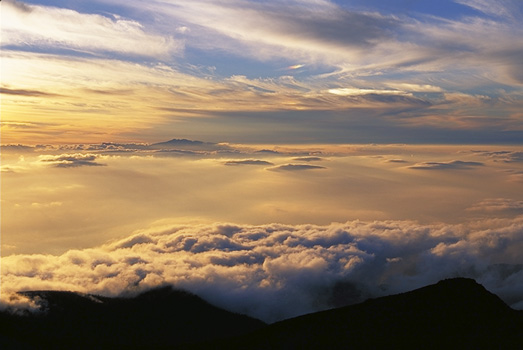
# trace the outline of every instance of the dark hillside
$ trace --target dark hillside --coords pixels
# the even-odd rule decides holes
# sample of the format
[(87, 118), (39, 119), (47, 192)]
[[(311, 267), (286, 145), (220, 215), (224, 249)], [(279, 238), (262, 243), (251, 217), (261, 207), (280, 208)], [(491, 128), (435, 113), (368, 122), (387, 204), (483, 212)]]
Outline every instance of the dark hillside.
[(236, 348), (264, 349), (352, 349), (371, 348), (466, 349), (510, 349), (523, 347), (523, 313), (510, 308), (497, 297), (471, 279), (458, 278), (442, 281), (433, 285), (402, 294), (368, 300), (360, 304), (306, 315), (273, 324), (234, 344)]
[(132, 298), (111, 298), (67, 292), (49, 291), (40, 291), (22, 292), (32, 298), (40, 301), (42, 312), (21, 316), (14, 315), (4, 312), (0, 314), (0, 342), (4, 345), (1, 349), (7, 349), (10, 344), (15, 344), (15, 349), (22, 344), (35, 348), (72, 349), (126, 348), (150, 348), (168, 346), (177, 346), (239, 335), (266, 326), (263, 322), (249, 317), (232, 313), (213, 306), (196, 296), (186, 292), (173, 290), (169, 286), (149, 291)]
[(42, 304), (42, 312), (21, 316), (4, 312), (0, 313), (0, 349), (272, 349), (406, 349), (520, 349), (523, 342), (523, 313), (510, 308), (496, 296), (471, 279), (458, 278), (444, 281), (406, 293), (369, 300), (359, 304), (306, 315), (268, 325), (246, 316), (231, 313), (213, 306), (194, 295), (167, 287), (155, 289), (131, 298), (111, 298), (67, 292), (36, 291), (22, 292)]

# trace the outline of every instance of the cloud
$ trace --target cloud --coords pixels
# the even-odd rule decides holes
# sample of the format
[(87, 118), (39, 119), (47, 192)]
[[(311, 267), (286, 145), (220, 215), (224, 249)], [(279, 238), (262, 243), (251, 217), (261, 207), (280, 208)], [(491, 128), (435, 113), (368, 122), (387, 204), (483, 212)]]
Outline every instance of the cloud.
[(305, 67), (305, 65), (301, 64), (295, 64), (297, 65), (292, 65), (285, 68), (285, 69), (290, 70), (294, 70), (299, 69)]
[[(8, 145), (1, 145), (1, 151), (4, 152), (13, 152), (20, 153), (33, 152), (35, 151), (35, 147), (26, 145), (18, 144), (10, 144)], [(24, 127), (26, 126), (22, 124), (20, 127)], [(9, 123), (5, 125), (10, 125), (10, 123)], [(4, 125), (4, 123), (1, 124)]]
[(179, 44), (171, 37), (166, 37), (145, 32), (143, 25), (136, 21), (115, 16), (112, 18), (96, 14), (85, 14), (72, 10), (46, 6), (24, 4), (17, 1), (6, 1), (3, 7), (2, 36), (2, 45), (21, 47), (32, 47), (38, 49), (59, 49), (72, 50), (84, 53), (101, 54), (108, 52), (153, 57), (166, 57), (179, 49)]
[(424, 92), (428, 93), (443, 92), (443, 91), (440, 87), (427, 84), (423, 84), (403, 83), (387, 83), (386, 85), (394, 89), (410, 92)]
[(312, 162), (316, 161), (320, 161), (324, 160), (324, 158), (311, 156), (309, 157), (298, 157), (293, 159), (293, 160), (298, 161)]
[(409, 168), (413, 169), (432, 170), (450, 170), (465, 169), (469, 169), (473, 167), (483, 166), (484, 164), (480, 162), (463, 161), (457, 160), (446, 162), (426, 162), (418, 163), (409, 167)]
[(458, 3), (472, 8), (485, 14), (500, 17), (513, 19), (517, 18), (518, 10), (517, 3), (513, 0), (454, 0)]
[(406, 93), (402, 91), (396, 90), (381, 90), (369, 89), (347, 88), (335, 88), (327, 90), (329, 93), (342, 96), (348, 96), (371, 95), (406, 95)]
[(268, 170), (275, 171), (298, 171), (311, 170), (322, 169), (326, 169), (326, 167), (314, 165), (304, 164), (287, 164), (283, 165), (280, 165), (275, 167), (269, 168), (268, 169)]
[[(398, 20), (393, 17), (382, 16), (375, 13), (353, 12), (341, 8), (328, 1), (323, 1), (312, 3), (308, 1), (294, 1), (285, 3), (270, 1), (266, 2), (236, 1), (221, 3), (209, 1), (176, 2), (169, 4), (156, 1), (150, 4), (150, 8), (167, 14), (177, 21), (191, 28), (190, 44), (207, 48), (221, 46), (238, 53), (242, 50), (249, 55), (255, 55), (255, 47), (257, 45), (259, 58), (263, 58), (277, 54), (278, 50), (285, 55), (294, 52), (305, 58), (304, 53), (325, 55), (322, 50), (333, 53), (341, 47), (346, 51), (370, 47), (379, 42), (390, 38), (390, 28), (398, 25)], [(199, 40), (191, 41), (197, 34)], [(240, 47), (234, 49), (233, 43)], [(206, 34), (207, 38), (200, 37)]]
[(55, 156), (51, 155), (44, 155), (39, 157), (39, 161), (59, 168), (68, 168), (86, 166), (103, 166), (106, 164), (96, 163), (98, 156), (93, 154), (87, 154), (77, 153), (75, 154), (64, 154)]
[(61, 255), (13, 255), (2, 258), (2, 303), (7, 304), (6, 295), (18, 290), (39, 289), (72, 290), (107, 295), (117, 295), (124, 292), (138, 291), (167, 283), (200, 295), (216, 305), (272, 321), (322, 309), (360, 301), (366, 298), (407, 291), (449, 277), (462, 276), (474, 278), (512, 305), (521, 304), (523, 292), (523, 263), (520, 252), (523, 247), (523, 216), (510, 219), (482, 220), (463, 224), (444, 224), (424, 225), (409, 221), (353, 221), (322, 226), (314, 225), (285, 225), (279, 224), (251, 225), (220, 224), (187, 226), (181, 225), (143, 230), (121, 240), (98, 247), (81, 250), (71, 250)]
[(523, 162), (523, 152), (519, 151), (499, 150), (501, 151), (476, 151), (476, 153), (482, 154), (494, 160), (494, 161), (498, 161), (508, 163), (516, 163)]
[[(283, 125), (289, 120), (281, 111), (314, 111), (323, 128), (333, 128), (320, 139), (316, 124), (301, 123), (299, 133), (303, 138), (289, 134), (290, 141), (331, 142), (337, 132), (347, 136), (341, 142), (353, 142), (352, 132), (365, 136), (364, 142), (374, 139), (402, 142), (409, 130), (425, 142), (440, 142), (445, 137), (431, 137), (439, 128), (444, 136), (450, 130), (473, 130), (477, 138), (461, 133), (451, 137), (472, 142), (488, 142), (484, 135), (494, 135), (495, 141), (517, 139), (520, 127), (522, 63), (521, 27), (502, 18), (477, 13), (472, 17), (439, 18), (380, 14), (379, 9), (364, 11), (327, 1), (163, 1), (151, 0), (145, 6), (135, 2), (112, 0), (97, 5), (97, 12), (121, 10), (121, 15), (88, 14), (54, 7), (5, 2), (3, 30), (7, 47), (3, 52), (6, 76), (4, 80), (12, 85), (3, 104), (12, 116), (29, 115), (35, 119), (56, 121), (53, 137), (68, 137), (64, 142), (87, 138), (99, 141), (116, 136), (120, 139), (152, 140), (155, 134), (169, 135), (165, 128), (193, 136), (197, 130), (216, 135), (233, 129), (221, 122), (234, 111), (246, 112), (234, 132), (247, 138), (273, 121), (267, 128), (287, 134)], [(484, 7), (517, 14), (518, 3), (506, 1), (491, 3), (469, 0), (467, 4), (475, 8)], [(4, 133), (4, 140), (49, 139), (49, 135), (18, 132)], [(183, 51), (185, 46), (199, 53), (174, 62), (172, 55)], [(262, 123), (254, 119), (259, 111), (281, 116)], [(323, 123), (325, 111), (345, 111), (349, 117), (338, 116)], [(305, 65), (307, 69), (290, 70), (280, 77), (276, 67)], [(365, 118), (355, 117), (359, 108), (373, 109)], [(54, 101), (42, 98), (53, 94), (61, 98)], [(358, 130), (364, 120), (369, 133)], [(145, 55), (146, 62), (139, 62), (136, 56)], [(190, 59), (198, 56), (198, 65)], [(95, 118), (99, 123), (86, 122)]]
[(231, 160), (224, 163), (224, 164), (229, 166), (246, 165), (273, 165), (273, 163), (267, 161), (250, 159), (248, 160)]
[(407, 163), (409, 162), (402, 159), (388, 159), (384, 162), (391, 163)]
[(54, 97), (58, 96), (58, 95), (45, 92), (36, 90), (13, 89), (11, 89), (3, 87), (0, 87), (0, 93), (3, 94), (22, 96), (39, 97)]
[(517, 213), (523, 213), (523, 201), (506, 198), (487, 198), (475, 204), (467, 209), (470, 211), (477, 212), (494, 213), (507, 212), (512, 214)]
[[(431, 138), (435, 129), (478, 129), (492, 135), (492, 129), (518, 130), (521, 101), (518, 79), (521, 66), (520, 30), (502, 22), (481, 18), (450, 20), (427, 18), (421, 21), (403, 16), (382, 15), (376, 12), (355, 11), (328, 1), (259, 2), (249, 1), (150, 1), (146, 7), (137, 3), (111, 0), (112, 4), (134, 18), (94, 15), (42, 6), (28, 5), (30, 17), (39, 11), (45, 14), (11, 35), (28, 36), (19, 40), (34, 46), (8, 49), (5, 60), (6, 81), (14, 85), (5, 104), (13, 110), (21, 107), (19, 100), (33, 98), (18, 115), (32, 115), (35, 119), (56, 121), (56, 135), (73, 140), (88, 138), (100, 141), (116, 135), (120, 139), (152, 140), (155, 134), (169, 135), (165, 129), (191, 135), (197, 129), (216, 135), (232, 129), (221, 122), (233, 111), (246, 112), (237, 127), (246, 126), (235, 136), (260, 131), (259, 125), (287, 134), (281, 124), (289, 123), (280, 111), (316, 111), (316, 120), (323, 120), (326, 111), (345, 111), (350, 117), (337, 116), (320, 124), (330, 131), (320, 138), (316, 125), (301, 123), (299, 132), (314, 142), (331, 142), (336, 131), (347, 136), (341, 142), (352, 142), (352, 129), (359, 135), (367, 135), (363, 141), (395, 137), (389, 142), (401, 142), (410, 126), (418, 127), (411, 132), (427, 142), (440, 142), (441, 137)], [(158, 43), (171, 37), (183, 36), (184, 44), (201, 53), (202, 68), (185, 56), (186, 64), (168, 60), (159, 50), (169, 48)], [(291, 64), (298, 62), (307, 66), (307, 72), (290, 71), (283, 77), (266, 67), (282, 66), (282, 60)], [(140, 63), (125, 50), (145, 50), (155, 62)], [(223, 63), (245, 60), (243, 66), (262, 71), (261, 78), (253, 78), (233, 64)], [(4, 140), (34, 140), (35, 135), (19, 131), (4, 135)], [(255, 121), (255, 113), (261, 111), (282, 117), (269, 119), (280, 124)], [(482, 105), (475, 99), (456, 98), (450, 91), (472, 96), (470, 89), (485, 97)], [(39, 44), (38, 35), (51, 35), (47, 47), (35, 49)], [(358, 108), (374, 109), (366, 118), (353, 117)], [(41, 103), (43, 93), (61, 95), (59, 100)], [(228, 58), (214, 63), (216, 50)], [(370, 133), (357, 130), (364, 120)], [(99, 119), (100, 123), (88, 123), (92, 116)], [(121, 61), (99, 59), (108, 55)], [(496, 140), (508, 140), (504, 135), (496, 135)], [(301, 139), (289, 133), (292, 142)], [(48, 135), (38, 135), (40, 140), (49, 139)], [(382, 125), (393, 132), (384, 134)], [(157, 46), (150, 50), (143, 42)], [(495, 90), (489, 84), (493, 82), (501, 90)], [(21, 19), (25, 11), (16, 10)], [(54, 30), (37, 28), (41, 24)], [(478, 131), (477, 140), (485, 140)], [(484, 105), (491, 105), (488, 111), (483, 110)], [(13, 55), (26, 57), (13, 59)]]
[[(420, 20), (414, 16), (409, 17), (398, 7), (398, 15), (379, 14), (380, 8), (364, 11), (338, 5), (331, 1), (293, 1), (283, 3), (279, 1), (235, 1), (219, 3), (201, 0), (188, 2), (176, 1), (169, 2), (151, 1), (148, 10), (165, 15), (165, 22), (180, 23), (191, 29), (186, 38), (186, 45), (205, 51), (222, 50), (230, 54), (265, 61), (285, 59), (293, 66), (298, 61), (307, 66), (325, 65), (335, 69), (330, 73), (316, 78), (328, 76), (338, 78), (342, 81), (353, 82), (355, 77), (365, 81), (368, 90), (382, 91), (388, 87), (411, 93), (416, 92), (434, 93), (444, 91), (457, 85), (469, 85), (470, 80), (479, 77), (493, 78), (500, 83), (521, 83), (520, 62), (521, 45), (517, 44), (521, 31), (516, 22), (507, 23), (505, 15), (511, 15), (515, 19), (522, 9), (517, 1), (498, 1), (493, 4), (482, 0), (461, 1), (466, 5), (480, 10), (485, 14), (502, 16), (497, 18), (487, 17), (480, 13), (473, 17), (464, 16), (453, 20), (428, 16)], [(383, 75), (384, 79), (377, 81), (364, 79), (369, 76)]]

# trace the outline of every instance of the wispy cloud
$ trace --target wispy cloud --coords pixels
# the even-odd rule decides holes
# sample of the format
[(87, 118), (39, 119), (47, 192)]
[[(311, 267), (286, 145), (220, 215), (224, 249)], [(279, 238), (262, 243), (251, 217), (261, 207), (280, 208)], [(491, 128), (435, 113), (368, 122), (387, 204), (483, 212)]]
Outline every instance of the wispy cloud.
[(401, 159), (387, 159), (386, 162), (391, 163), (408, 163), (408, 161)]
[(191, 29), (187, 42), (201, 48), (222, 48), (226, 47), (228, 51), (265, 59), (290, 55), (306, 59), (310, 55), (326, 57), (335, 52), (337, 57), (341, 51), (350, 56), (361, 49), (375, 45), (375, 42), (389, 38), (388, 28), (398, 24), (394, 18), (371, 13), (361, 13), (345, 11), (327, 1), (312, 3), (308, 1), (294, 1), (290, 3), (235, 1), (224, 3), (218, 3), (211, 1), (196, 1), (188, 2), (175, 1), (167, 3), (161, 2), (149, 2), (149, 8), (155, 11), (161, 11)]
[(2, 94), (13, 95), (17, 95), (35, 97), (57, 97), (57, 95), (46, 92), (36, 90), (14, 89), (4, 88), (6, 87), (0, 87), (0, 93)]
[(476, 151), (476, 153), (482, 154), (487, 156), (495, 161), (499, 161), (507, 163), (516, 163), (523, 162), (523, 152), (518, 151), (514, 151), (502, 150), (500, 151)]
[(518, 8), (516, 5), (516, 0), (455, 0), (455, 2), (468, 6), (474, 9), (484, 13), (490, 15), (506, 18), (515, 19), (519, 13)]
[[(270, 121), (291, 124), (281, 111), (314, 111), (317, 120), (326, 118), (323, 111), (341, 111), (351, 115), (350, 119), (337, 117), (321, 124), (331, 129), (322, 140), (330, 140), (336, 130), (356, 130), (364, 120), (366, 129), (375, 132), (365, 140), (384, 137), (377, 125), (420, 133), (442, 129), (455, 130), (510, 131), (517, 135), (520, 125), (522, 71), (520, 38), (523, 30), (514, 22), (479, 12), (475, 16), (446, 18), (384, 14), (377, 9), (365, 11), (327, 1), (260, 2), (237, 0), (226, 2), (204, 1), (149, 1), (147, 5), (119, 0), (111, 0), (103, 5), (123, 12), (119, 15), (90, 14), (56, 7), (7, 2), (4, 9), (12, 15), (6, 23), (3, 55), (6, 98), (3, 105), (4, 120), (16, 122), (22, 114), (55, 121), (64, 128), (67, 123), (70, 133), (61, 133), (68, 143), (75, 138), (96, 135), (93, 125), (97, 125), (98, 140), (124, 135), (146, 141), (144, 132), (167, 135), (166, 125), (178, 130), (184, 125), (191, 130), (214, 127), (213, 119), (245, 111), (241, 120), (251, 132), (259, 130), (255, 114), (261, 112), (281, 116)], [(296, 121), (307, 135), (318, 135), (316, 125)], [(517, 13), (518, 3), (505, 1), (497, 3), (506, 12)], [(367, 119), (354, 117), (362, 107), (370, 110)], [(468, 1), (469, 6), (487, 6), (485, 1)], [(87, 114), (99, 122), (90, 124), (84, 119)], [(4, 134), (4, 140), (14, 139), (16, 132)], [(52, 96), (54, 101), (41, 102), (36, 99)], [(501, 134), (494, 137), (498, 140), (507, 138)], [(196, 52), (199, 62), (193, 62)]]
[(303, 161), (308, 162), (310, 162), (321, 161), (325, 159), (321, 157), (310, 156), (308, 157), (298, 157), (293, 159), (293, 160), (303, 162)]
[(109, 17), (93, 14), (86, 14), (71, 10), (47, 6), (25, 4), (17, 1), (7, 1), (3, 3), (2, 30), (2, 45), (16, 46), (22, 48), (27, 46), (39, 49), (45, 48), (54, 50), (63, 49), (73, 50), (98, 55), (110, 52), (114, 53), (156, 57), (166, 57), (180, 49), (180, 45), (173, 38), (145, 32), (142, 24), (134, 20), (126, 19), (117, 16)]
[(455, 160), (448, 162), (426, 162), (418, 163), (409, 167), (409, 168), (413, 169), (432, 170), (446, 170), (465, 169), (469, 169), (473, 167), (483, 166), (484, 164), (480, 162), (475, 162)]
[(487, 198), (475, 204), (467, 210), (475, 212), (498, 213), (504, 212), (513, 213), (523, 213), (523, 201), (506, 198)]

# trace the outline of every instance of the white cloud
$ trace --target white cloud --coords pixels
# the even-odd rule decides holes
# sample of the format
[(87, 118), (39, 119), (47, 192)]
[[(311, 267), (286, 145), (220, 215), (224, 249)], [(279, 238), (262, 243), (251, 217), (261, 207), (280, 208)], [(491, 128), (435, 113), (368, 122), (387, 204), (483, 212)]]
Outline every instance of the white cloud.
[(455, 0), (455, 2), (472, 8), (486, 14), (491, 15), (508, 18), (516, 18), (514, 11), (517, 5), (514, 6), (515, 1), (519, 0)]
[(72, 10), (46, 6), (34, 5), (29, 5), (16, 1), (5, 1), (2, 10), (2, 45), (8, 45), (21, 47), (30, 46), (48, 49), (66, 49), (95, 54), (114, 53), (156, 57), (167, 57), (183, 48), (180, 42), (175, 41), (173, 37), (148, 33), (142, 24), (134, 20), (122, 18), (118, 16), (109, 17), (95, 14), (85, 14)]
[(406, 93), (402, 91), (394, 90), (382, 90), (370, 89), (348, 88), (334, 88), (328, 90), (329, 93), (342, 96), (354, 96), (372, 94), (396, 95), (406, 95)]
[[(520, 252), (523, 247), (523, 216), (510, 219), (483, 220), (466, 225), (437, 224), (423, 225), (409, 221), (387, 221), (334, 223), (326, 226), (269, 224), (259, 226), (226, 224), (162, 227), (141, 231), (127, 238), (94, 248), (81, 250), (71, 250), (61, 255), (14, 255), (2, 258), (2, 297), (20, 289), (55, 289), (114, 295), (124, 292), (137, 291), (167, 283), (199, 294), (216, 305), (271, 321), (342, 304), (360, 301), (367, 297), (401, 292), (449, 277), (462, 276), (474, 278), (512, 305), (520, 304), (523, 285), (523, 263)], [(345, 299), (336, 299), (334, 293), (346, 295)]]
[(441, 92), (443, 91), (440, 87), (428, 84), (424, 84), (404, 83), (387, 83), (387, 87), (388, 86), (394, 89), (410, 92)]

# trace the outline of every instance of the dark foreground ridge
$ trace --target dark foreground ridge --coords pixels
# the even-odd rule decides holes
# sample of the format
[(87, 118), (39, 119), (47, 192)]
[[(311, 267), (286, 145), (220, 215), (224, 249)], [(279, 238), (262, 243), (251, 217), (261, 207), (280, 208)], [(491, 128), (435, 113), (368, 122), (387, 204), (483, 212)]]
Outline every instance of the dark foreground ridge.
[(510, 308), (496, 296), (471, 279), (458, 278), (448, 280), (406, 293), (369, 300), (360, 304), (306, 315), (268, 325), (260, 321), (217, 308), (191, 294), (166, 287), (149, 291), (134, 298), (109, 298), (65, 292), (23, 292), (35, 300), (40, 299), (48, 311), (19, 317), (3, 311), (0, 315), (0, 349), (61, 349), (142, 349), (303, 349), (426, 348), (489, 349), (519, 349), (523, 343), (523, 313)]
[(111, 298), (67, 292), (51, 291), (34, 291), (22, 293), (38, 301), (43, 308), (42, 312), (23, 315), (14, 315), (4, 311), (0, 315), (0, 349), (137, 349), (176, 348), (194, 343), (230, 337), (250, 332), (265, 326), (263, 322), (250, 317), (229, 312), (211, 305), (193, 294), (168, 287), (162, 287), (145, 292), (133, 298)]
[(391, 349), (521, 349), (523, 345), (523, 312), (511, 309), (499, 298), (471, 279), (458, 278), (447, 280), (406, 293), (368, 300), (360, 304), (310, 314), (278, 322), (235, 342), (234, 348), (253, 349)]

